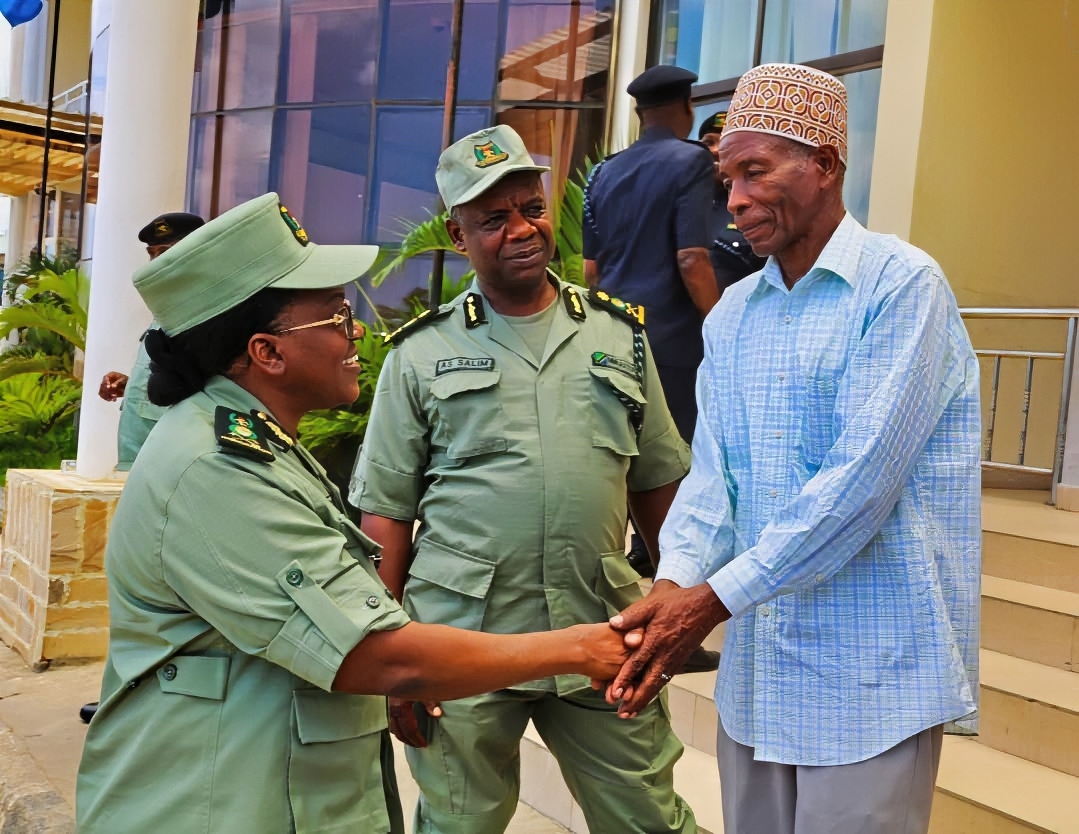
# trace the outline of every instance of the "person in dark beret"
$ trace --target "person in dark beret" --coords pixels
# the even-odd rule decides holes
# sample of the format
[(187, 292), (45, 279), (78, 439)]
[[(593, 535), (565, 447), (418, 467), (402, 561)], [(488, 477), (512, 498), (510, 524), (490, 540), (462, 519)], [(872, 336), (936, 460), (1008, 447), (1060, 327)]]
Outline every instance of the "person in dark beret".
[[(102, 399), (111, 402), (123, 397), (125, 401), (122, 407), (118, 439), (118, 469), (127, 470), (153, 425), (161, 415), (145, 396), (145, 383), (149, 373), (149, 359), (142, 345), (130, 376), (113, 370), (103, 376), (98, 393)], [(145, 246), (151, 261), (206, 223), (199, 215), (183, 212), (169, 212), (156, 217), (139, 231), (138, 238)]]
[(720, 296), (730, 286), (745, 277), (763, 268), (766, 259), (756, 256), (742, 234), (736, 227), (732, 216), (727, 207), (728, 193), (723, 186), (719, 175), (718, 156), (719, 143), (727, 113), (720, 111), (705, 119), (698, 130), (698, 139), (712, 154), (716, 162), (714, 166), (715, 177), (714, 194), (710, 216), (712, 241), (709, 248), (709, 252)]
[[(663, 392), (680, 435), (691, 444), (697, 415), (695, 393), (696, 371), (703, 357), (702, 321), (720, 297), (709, 253), (712, 237), (710, 223), (714, 193), (714, 163), (711, 154), (699, 143), (688, 139), (695, 123), (691, 95), (696, 74), (675, 66), (656, 66), (639, 75), (626, 89), (635, 99), (642, 130), (640, 138), (625, 150), (606, 158), (592, 170), (585, 191), (583, 250), (587, 283), (645, 310), (645, 322)], [(648, 552), (639, 536), (634, 536), (629, 555), (630, 564), (643, 575), (651, 576), (660, 554)], [(701, 651), (692, 658), (687, 671), (715, 669), (719, 656)]]

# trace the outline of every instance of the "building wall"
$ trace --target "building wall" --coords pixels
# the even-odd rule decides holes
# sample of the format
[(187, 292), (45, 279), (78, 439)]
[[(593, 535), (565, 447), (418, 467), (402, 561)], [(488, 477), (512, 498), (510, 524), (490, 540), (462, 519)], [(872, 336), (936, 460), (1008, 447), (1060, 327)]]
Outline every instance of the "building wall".
[(977, 0), (936, 0), (911, 225), (911, 241), (931, 253), (942, 265), (962, 306), (1079, 306), (1079, 281), (1074, 242), (1079, 213), (1079, 156), (1076, 152), (1079, 98), (1079, 7), (1067, 0)]
[(64, 0), (61, 6), (61, 13), (55, 84), (54, 89), (57, 94), (69, 89), (87, 79), (91, 38), (90, 37), (92, 4), (91, 0)]

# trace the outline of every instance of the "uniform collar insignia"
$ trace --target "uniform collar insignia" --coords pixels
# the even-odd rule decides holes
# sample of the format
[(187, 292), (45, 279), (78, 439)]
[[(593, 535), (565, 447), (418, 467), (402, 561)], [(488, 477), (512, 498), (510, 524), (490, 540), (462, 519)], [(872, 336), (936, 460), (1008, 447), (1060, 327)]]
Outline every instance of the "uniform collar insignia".
[(471, 292), (466, 296), (463, 306), (466, 328), (471, 329), (487, 322), (483, 300), (481, 295), (477, 293)]
[(283, 450), (291, 449), (295, 444), (295, 440), (287, 433), (273, 417), (266, 412), (262, 411), (256, 411), (251, 414), (255, 419), (257, 425), (264, 430), (265, 434), (274, 445)]
[(579, 293), (570, 287), (567, 286), (562, 289), (562, 296), (567, 312), (571, 318), (577, 321), (583, 321), (586, 317), (586, 313), (582, 302)]
[(272, 462), (276, 458), (265, 436), (260, 433), (254, 417), (244, 412), (223, 406), (218, 406), (215, 413), (215, 431), (222, 452), (248, 457), (263, 462)]

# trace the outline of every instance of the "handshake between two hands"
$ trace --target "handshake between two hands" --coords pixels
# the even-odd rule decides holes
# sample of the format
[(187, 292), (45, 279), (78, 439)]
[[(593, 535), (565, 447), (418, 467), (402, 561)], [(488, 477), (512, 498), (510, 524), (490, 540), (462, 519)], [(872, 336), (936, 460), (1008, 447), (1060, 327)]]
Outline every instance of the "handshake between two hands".
[(621, 639), (624, 658), (613, 678), (592, 678), (593, 690), (605, 689), (607, 703), (618, 706), (619, 718), (632, 718), (656, 696), (704, 639), (718, 624), (729, 618), (730, 614), (708, 584), (702, 584), (686, 589), (666, 580), (658, 580), (649, 595), (610, 620), (610, 626)]
[[(654, 698), (710, 632), (731, 615), (708, 584), (703, 584), (685, 589), (666, 579), (655, 583), (650, 594), (611, 619), (609, 624), (575, 626), (567, 631), (578, 631), (586, 644), (586, 674), (591, 675), (593, 690), (605, 689), (607, 703), (618, 706), (618, 717), (631, 719)], [(389, 704), (391, 730), (401, 741), (416, 747), (427, 747), (426, 735), (420, 728), (420, 721), (426, 722), (426, 715), (437, 719), (442, 714), (440, 705), (434, 702), (423, 704), (391, 698)]]

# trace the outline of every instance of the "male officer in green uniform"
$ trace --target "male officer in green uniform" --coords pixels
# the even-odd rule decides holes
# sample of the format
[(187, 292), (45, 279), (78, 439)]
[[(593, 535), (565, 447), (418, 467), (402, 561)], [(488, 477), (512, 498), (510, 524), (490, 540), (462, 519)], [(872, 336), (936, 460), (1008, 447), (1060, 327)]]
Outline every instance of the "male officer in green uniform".
[[(104, 376), (99, 387), (99, 397), (111, 402), (123, 396), (117, 439), (118, 459), (116, 469), (120, 471), (130, 470), (132, 463), (153, 427), (163, 414), (164, 409), (151, 403), (147, 396), (146, 388), (150, 373), (150, 361), (144, 345), (145, 332), (140, 344), (135, 364), (129, 376), (112, 370)], [(139, 231), (138, 239), (145, 244), (151, 262), (205, 223), (200, 216), (185, 212), (170, 212), (158, 216)]]
[[(690, 459), (666, 405), (643, 330), (644, 311), (599, 291), (590, 292), (558, 281), (546, 271), (554, 246), (540, 175), (517, 133), (505, 125), (469, 135), (444, 151), (435, 178), (452, 219), (446, 224), (457, 250), (468, 256), (478, 276), (468, 292), (386, 337), (395, 346), (384, 365), (349, 497), (363, 512), (362, 529), (383, 546), (382, 577), (414, 620), (497, 633), (537, 631), (602, 620), (639, 597), (638, 577), (624, 558), (627, 501), (650, 548)], [(391, 700), (391, 729), (408, 744), (408, 761), (422, 792), (415, 819), (416, 832), (496, 834), (505, 830), (519, 799), (519, 743), (530, 718), (554, 755), (593, 832), (695, 832), (693, 812), (673, 789), (673, 765), (682, 753), (662, 698), (631, 721), (621, 721), (583, 677), (561, 676), (442, 705), (443, 716), (418, 728), (411, 703)]]

